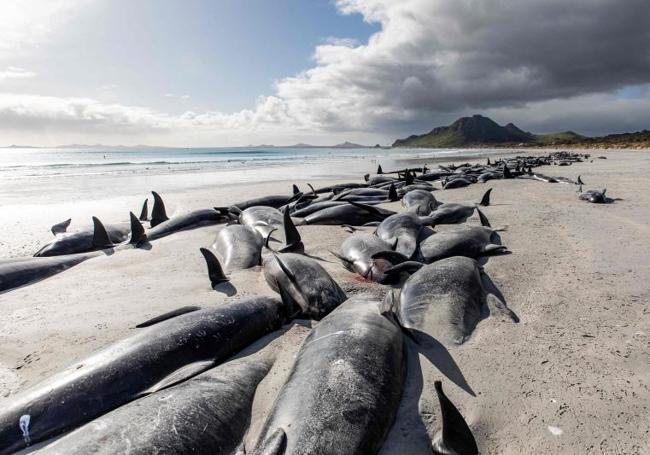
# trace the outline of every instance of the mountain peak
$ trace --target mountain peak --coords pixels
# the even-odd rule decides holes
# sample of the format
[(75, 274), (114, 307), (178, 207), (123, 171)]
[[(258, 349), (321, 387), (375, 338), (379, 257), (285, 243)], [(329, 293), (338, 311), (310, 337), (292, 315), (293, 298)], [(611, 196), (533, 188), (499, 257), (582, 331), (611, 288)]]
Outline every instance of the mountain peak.
[(411, 136), (405, 139), (398, 139), (392, 146), (433, 147), (453, 147), (475, 145), (482, 145), (529, 142), (534, 140), (534, 136), (523, 131), (511, 123), (502, 127), (491, 119), (482, 115), (476, 114), (470, 117), (463, 117), (458, 119), (449, 126), (437, 127), (427, 134)]

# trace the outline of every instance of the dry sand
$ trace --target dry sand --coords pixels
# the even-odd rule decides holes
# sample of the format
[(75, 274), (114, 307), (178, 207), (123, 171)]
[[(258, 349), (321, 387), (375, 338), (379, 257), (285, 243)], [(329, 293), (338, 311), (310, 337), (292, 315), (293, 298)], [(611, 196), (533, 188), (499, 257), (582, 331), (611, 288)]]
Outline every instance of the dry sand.
[[(514, 254), (489, 259), (485, 269), (521, 320), (519, 325), (492, 317), (482, 321), (466, 344), (430, 355), (440, 370), (423, 357), (411, 362), (402, 406), (382, 454), (427, 453), (426, 434), (431, 437), (441, 428), (433, 381), (442, 378), (446, 393), (465, 416), (483, 453), (588, 453), (609, 454), (650, 453), (650, 310), (647, 303), (650, 296), (650, 177), (650, 152), (604, 152), (608, 159), (560, 167), (540, 168), (540, 172), (555, 176), (582, 177), (588, 188), (607, 188), (609, 196), (623, 199), (611, 205), (596, 205), (577, 200), (576, 187), (525, 180), (496, 181), (435, 193), (444, 202), (478, 201), (487, 187), (493, 187), (492, 205), (484, 210), (494, 226), (508, 226), (501, 238)], [(214, 306), (233, 298), (211, 290), (199, 248), (213, 244), (219, 225), (179, 233), (154, 242), (151, 251), (129, 250), (88, 261), (49, 279), (0, 295), (0, 394), (10, 401), (11, 395), (135, 330), (135, 324), (166, 311), (187, 305)], [(344, 269), (331, 254), (349, 234), (337, 226), (299, 226), (308, 253), (323, 258), (323, 264), (347, 293), (372, 292), (381, 297), (386, 288), (362, 281)], [(165, 196), (169, 204), (189, 209), (223, 205), (258, 194), (287, 193), (289, 181), (254, 185), (239, 185)], [(257, 426), (289, 371), (297, 349), (308, 330), (300, 324), (283, 336), (283, 349), (273, 373), (260, 389), (255, 405)], [(272, 295), (258, 267), (230, 275), (239, 296), (259, 294)], [(27, 229), (24, 236), (4, 241), (31, 248), (39, 231)], [(460, 383), (464, 378), (475, 397), (453, 383), (448, 376)], [(49, 240), (45, 223), (40, 243)], [(399, 202), (382, 206), (397, 209)]]

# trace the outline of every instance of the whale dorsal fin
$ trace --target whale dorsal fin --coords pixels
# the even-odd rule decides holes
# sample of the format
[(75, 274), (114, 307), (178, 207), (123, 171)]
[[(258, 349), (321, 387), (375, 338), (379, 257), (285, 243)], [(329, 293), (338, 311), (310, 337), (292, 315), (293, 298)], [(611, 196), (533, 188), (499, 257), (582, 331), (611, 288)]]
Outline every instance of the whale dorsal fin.
[(225, 274), (218, 260), (214, 254), (209, 250), (205, 248), (200, 248), (200, 250), (205, 259), (208, 270), (209, 278), (213, 287), (218, 284), (224, 282), (229, 281), (229, 278)]
[(440, 405), (442, 420), (442, 431), (433, 442), (432, 447), (434, 454), (443, 454), (454, 453), (470, 455), (478, 454), (478, 448), (474, 437), (469, 427), (461, 414), (452, 402), (447, 398), (442, 389), (442, 382), (436, 380), (434, 384)]
[(100, 220), (96, 217), (92, 217), (93, 223), (93, 233), (92, 246), (97, 249), (102, 249), (114, 247), (112, 243), (104, 226)]
[(393, 183), (391, 183), (389, 188), (388, 197), (389, 201), (395, 201), (399, 200), (399, 196), (398, 195), (395, 187)]
[(152, 194), (154, 198), (154, 203), (151, 216), (151, 224), (150, 222), (152, 228), (161, 223), (168, 220), (168, 218), (163, 200), (158, 193), (152, 190)]
[(128, 244), (130, 244), (138, 246), (147, 240), (147, 237), (144, 228), (136, 216), (130, 211), (130, 215), (131, 237)]
[(489, 206), (490, 204), (490, 196), (492, 189), (493, 188), (491, 188), (486, 191), (481, 200), (479, 203), (479, 205), (484, 206)]
[(145, 199), (144, 203), (143, 203), (139, 219), (141, 221), (147, 221), (148, 219), (148, 199)]
[(304, 252), (304, 245), (301, 239), (301, 237), (291, 218), (288, 207), (285, 207), (284, 211), (283, 216), (285, 235), (285, 247), (280, 250), (282, 252)]
[(181, 315), (196, 311), (202, 308), (198, 306), (185, 306), (180, 308), (179, 308), (160, 315), (150, 319), (135, 326), (137, 328), (141, 328), (148, 327), (163, 321), (168, 320)]
[(299, 193), (300, 193), (300, 191), (297, 185), (293, 184), (293, 194), (295, 195)]
[(55, 235), (59, 234), (60, 233), (65, 233), (67, 229), (71, 223), (71, 218), (68, 219), (62, 222), (56, 224), (51, 227), (51, 232)]

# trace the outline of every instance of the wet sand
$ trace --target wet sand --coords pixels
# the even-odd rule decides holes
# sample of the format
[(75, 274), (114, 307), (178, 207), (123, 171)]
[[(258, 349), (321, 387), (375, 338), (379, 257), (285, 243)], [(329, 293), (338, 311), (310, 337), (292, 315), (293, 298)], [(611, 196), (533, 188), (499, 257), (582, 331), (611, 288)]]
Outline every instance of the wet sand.
[[(381, 453), (429, 453), (425, 441), (441, 428), (433, 382), (442, 378), (447, 395), (458, 406), (472, 429), (482, 453), (650, 453), (650, 310), (647, 305), (650, 298), (650, 152), (596, 152), (609, 158), (565, 167), (550, 166), (538, 169), (548, 175), (576, 178), (580, 173), (588, 188), (607, 188), (608, 196), (623, 199), (605, 206), (578, 201), (575, 186), (524, 180), (491, 181), (466, 188), (435, 192), (443, 202), (477, 202), (485, 190), (492, 186), (492, 205), (484, 210), (494, 227), (508, 227), (500, 236), (514, 254), (491, 258), (484, 268), (521, 321), (517, 325), (491, 316), (479, 323), (470, 340), (461, 346), (429, 353), (435, 365), (421, 357), (421, 372), (412, 361), (400, 414)], [(211, 289), (199, 248), (213, 244), (219, 225), (179, 233), (154, 242), (151, 250), (129, 250), (87, 261), (49, 279), (0, 295), (0, 398), (10, 396), (133, 331), (136, 324), (153, 316), (186, 305), (214, 306), (232, 299)], [(257, 195), (288, 193), (292, 182), (304, 187), (304, 181), (282, 181), (259, 184), (229, 185), (165, 195), (169, 213), (228, 204)], [(349, 234), (337, 226), (300, 226), (307, 253), (322, 258), (322, 263), (347, 293), (370, 292), (382, 297), (385, 287), (364, 282), (344, 269), (331, 254)], [(285, 341), (292, 347), (276, 364), (276, 373), (260, 391), (256, 409), (265, 410), (286, 375), (306, 329), (302, 327)], [(27, 254), (49, 239), (50, 218), (40, 226), (14, 230), (2, 243)], [(258, 267), (230, 275), (239, 295), (272, 295)], [(112, 207), (105, 215), (137, 209), (143, 194), (126, 207)], [(399, 203), (382, 204), (382, 208), (399, 209)], [(52, 220), (68, 218), (65, 213)], [(467, 222), (479, 224), (474, 216)]]

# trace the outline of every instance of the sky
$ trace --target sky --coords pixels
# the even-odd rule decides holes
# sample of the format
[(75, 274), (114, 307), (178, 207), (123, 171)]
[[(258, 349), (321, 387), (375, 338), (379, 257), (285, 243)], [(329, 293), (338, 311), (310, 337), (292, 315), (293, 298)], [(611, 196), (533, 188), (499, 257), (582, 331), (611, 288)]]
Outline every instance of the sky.
[(513, 122), (523, 129), (539, 133), (568, 130), (590, 135), (650, 129), (650, 2), (644, 0), (114, 0), (1, 0), (0, 5), (0, 145), (21, 144), (48, 146), (73, 143), (118, 145), (215, 146), (298, 143), (333, 144), (347, 140), (368, 144), (389, 144), (399, 138), (453, 122), (457, 117), (481, 113), (503, 124)]

